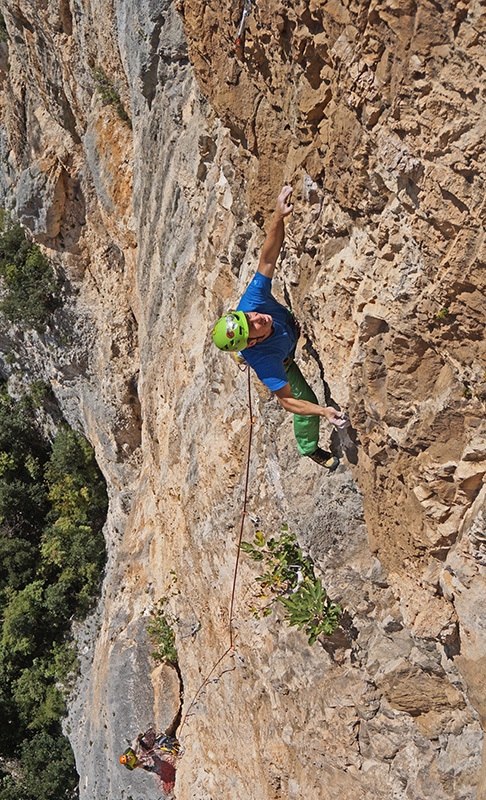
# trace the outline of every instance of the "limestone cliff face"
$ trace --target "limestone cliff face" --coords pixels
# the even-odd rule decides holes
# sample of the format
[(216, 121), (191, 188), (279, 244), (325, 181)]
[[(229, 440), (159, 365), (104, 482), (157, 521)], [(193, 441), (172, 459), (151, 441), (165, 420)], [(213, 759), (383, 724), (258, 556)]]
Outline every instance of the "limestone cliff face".
[(153, 667), (145, 627), (149, 613), (167, 595), (176, 623), (185, 708), (228, 644), (228, 612), (242, 499), (248, 430), (247, 376), (214, 350), (207, 332), (213, 320), (237, 300), (255, 267), (266, 221), (282, 181), (294, 185), (294, 209), (274, 290), (291, 303), (304, 326), (302, 366), (321, 400), (331, 397), (352, 416), (351, 433), (321, 432), (343, 456), (341, 468), (330, 478), (296, 454), (289, 415), (253, 380), (254, 428), (246, 535), (252, 536), (253, 521), (270, 534), (286, 521), (314, 560), (330, 593), (348, 612), (341, 633), (309, 649), (305, 637), (273, 617), (258, 622), (250, 616), (255, 568), (242, 557), (235, 605), (236, 653), (225, 658), (184, 723), (176, 797), (183, 798), (402, 798), (450, 800), (486, 797), (481, 751), (485, 721), (485, 445), (484, 148), (484, 11), (481, 2), (270, 1), (253, 5), (242, 50), (233, 49), (243, 6), (216, 2), (35, 2), (0, 3), (8, 35), (0, 45), (1, 163), (0, 185), (4, 200), (66, 276), (65, 303), (44, 337), (2, 327), (3, 370), (14, 384), (40, 376), (50, 381), (66, 416), (90, 438), (108, 483), (111, 501), (106, 533), (110, 557), (98, 615), (79, 634), (84, 670), (68, 722), (80, 775), (82, 800), (158, 797), (151, 775), (124, 772), (116, 759), (126, 740), (153, 721), (165, 729), (178, 718), (181, 684), (175, 670)]

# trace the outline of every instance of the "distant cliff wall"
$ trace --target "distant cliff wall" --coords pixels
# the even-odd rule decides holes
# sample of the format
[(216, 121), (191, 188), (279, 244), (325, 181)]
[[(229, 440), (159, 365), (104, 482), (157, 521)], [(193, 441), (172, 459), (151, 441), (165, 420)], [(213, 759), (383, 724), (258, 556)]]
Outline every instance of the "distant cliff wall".
[(342, 467), (330, 477), (296, 454), (290, 418), (254, 379), (254, 424), (247, 537), (257, 525), (270, 534), (286, 521), (314, 560), (330, 593), (348, 612), (341, 634), (310, 649), (304, 637), (273, 616), (258, 622), (250, 615), (255, 567), (242, 557), (236, 601), (236, 651), (204, 691), (182, 732), (186, 752), (178, 769), (176, 797), (183, 798), (402, 798), (450, 800), (486, 797), (480, 759), (486, 713), (484, 687), (486, 401), (484, 259), (485, 120), (484, 107), (484, 5), (472, 2), (313, 2), (253, 4), (242, 51), (233, 50), (242, 10), (240, 3), (61, 2), (19, 0), (15, 5), (0, 2), (7, 34), (0, 44), (0, 187), (5, 201), (66, 276), (65, 303), (43, 336), (2, 325), (2, 370), (14, 383), (40, 377), (49, 381), (66, 415), (92, 442), (109, 487), (108, 567), (98, 614), (79, 634), (84, 669), (68, 722), (79, 770), (82, 800), (157, 797), (152, 775), (125, 772), (117, 762), (125, 742), (150, 722), (167, 728), (179, 713), (181, 683), (173, 669), (153, 665), (145, 629), (149, 614), (164, 595), (174, 616), (186, 709), (202, 680), (228, 645), (228, 609), (242, 496), (248, 429), (246, 374), (214, 349), (207, 331), (216, 317), (238, 299), (255, 267), (271, 208), (282, 182), (294, 185), (294, 208), (274, 290), (291, 303), (303, 324), (301, 362), (321, 401), (326, 393), (352, 416), (353, 431), (341, 434), (322, 428), (322, 439), (342, 454)]

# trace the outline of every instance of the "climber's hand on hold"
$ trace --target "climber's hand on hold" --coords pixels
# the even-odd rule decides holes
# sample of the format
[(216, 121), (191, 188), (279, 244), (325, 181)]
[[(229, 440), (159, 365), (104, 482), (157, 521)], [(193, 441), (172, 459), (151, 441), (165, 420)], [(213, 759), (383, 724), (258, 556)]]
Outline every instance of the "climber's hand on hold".
[(292, 191), (293, 191), (291, 186), (285, 185), (280, 192), (277, 201), (275, 211), (276, 215), (283, 219), (292, 213), (293, 209), (293, 204), (289, 202), (291, 199)]
[(339, 429), (343, 429), (349, 427), (351, 423), (345, 412), (339, 411), (332, 407), (326, 407), (324, 415), (329, 422)]

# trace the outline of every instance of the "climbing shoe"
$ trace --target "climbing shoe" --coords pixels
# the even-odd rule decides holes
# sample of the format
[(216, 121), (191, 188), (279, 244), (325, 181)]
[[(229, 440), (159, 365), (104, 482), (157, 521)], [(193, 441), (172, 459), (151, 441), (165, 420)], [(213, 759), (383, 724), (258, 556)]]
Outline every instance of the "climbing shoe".
[(339, 465), (339, 459), (335, 456), (334, 456), (329, 452), (325, 451), (318, 447), (314, 452), (308, 455), (308, 457), (321, 466), (323, 466), (329, 470), (329, 472), (333, 472)]

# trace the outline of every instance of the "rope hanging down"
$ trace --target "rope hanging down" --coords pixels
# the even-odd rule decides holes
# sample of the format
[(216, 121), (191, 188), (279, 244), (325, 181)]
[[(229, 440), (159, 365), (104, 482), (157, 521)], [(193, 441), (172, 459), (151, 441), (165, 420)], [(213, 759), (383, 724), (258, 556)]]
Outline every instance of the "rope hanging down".
[(234, 603), (238, 571), (242, 539), (243, 535), (247, 504), (252, 441), (253, 427), (252, 399), (251, 398), (251, 370), (247, 367), (248, 383), (249, 430), (249, 431), (243, 505), (237, 547), (229, 611), (228, 629), (229, 635), (229, 645), (213, 666), (197, 690), (186, 711), (179, 727), (179, 737), (190, 712), (204, 688), (208, 683), (217, 668), (229, 653), (234, 654), (234, 639), (233, 616)]
[(248, 495), (249, 473), (251, 454), (253, 427), (253, 420), (251, 390), (251, 371), (247, 366), (248, 384), (249, 429), (246, 471), (245, 478), (244, 499), (241, 518), (239, 535), (237, 545), (237, 551), (234, 572), (229, 615), (229, 624), (230, 648), (234, 650), (234, 645), (233, 624), (232, 620), (237, 577), (239, 562), (246, 512)]

